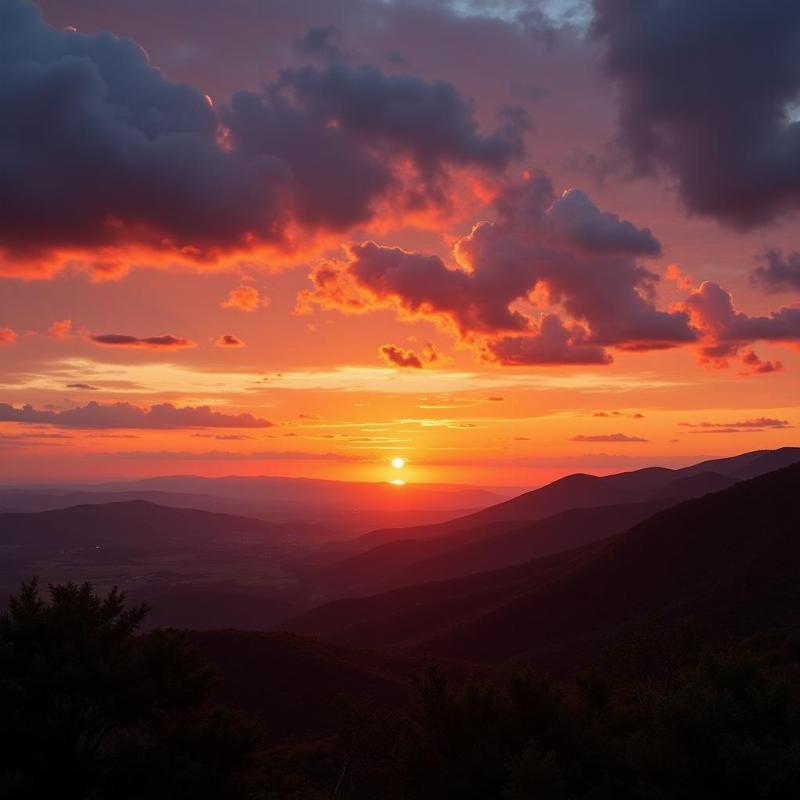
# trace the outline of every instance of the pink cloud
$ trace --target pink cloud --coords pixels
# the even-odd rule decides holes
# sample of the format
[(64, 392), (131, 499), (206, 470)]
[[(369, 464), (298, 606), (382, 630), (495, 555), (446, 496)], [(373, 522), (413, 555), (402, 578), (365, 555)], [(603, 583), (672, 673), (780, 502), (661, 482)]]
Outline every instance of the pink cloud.
[[(800, 342), (800, 307), (784, 307), (765, 316), (752, 317), (736, 309), (731, 294), (714, 282), (706, 281), (690, 294), (679, 306), (689, 314), (693, 327), (699, 331), (701, 338), (700, 355), (702, 360), (713, 366), (725, 366), (729, 357), (733, 357), (745, 346), (759, 340), (787, 343)], [(773, 364), (772, 369), (780, 368)]]
[(12, 422), (24, 424), (47, 425), (63, 428), (92, 429), (171, 429), (194, 428), (263, 428), (272, 426), (271, 422), (256, 417), (248, 413), (230, 414), (215, 411), (208, 406), (178, 407), (170, 403), (157, 404), (145, 409), (126, 402), (103, 404), (92, 401), (85, 405), (63, 410), (37, 409), (30, 405), (15, 407), (6, 403), (0, 403), (0, 422)]
[(17, 335), (15, 331), (10, 328), (6, 327), (2, 327), (0, 330), (0, 346), (9, 345), (14, 343), (17, 339)]
[(225, 334), (216, 339), (214, 343), (216, 347), (241, 348), (247, 346), (242, 339), (235, 335), (229, 334)]
[(48, 328), (47, 332), (50, 337), (59, 341), (63, 341), (69, 336), (72, 323), (70, 319), (55, 320)]
[(90, 339), (98, 345), (112, 347), (126, 347), (160, 349), (180, 349), (194, 347), (195, 343), (188, 339), (170, 334), (141, 338), (129, 335), (115, 334), (106, 334), (98, 335), (90, 335)]
[[(450, 327), (464, 342), (484, 341), (483, 354), (507, 364), (611, 363), (606, 346), (638, 351), (674, 347), (696, 339), (685, 310), (663, 311), (655, 307), (654, 296), (658, 276), (638, 264), (638, 258), (658, 255), (661, 246), (651, 233), (596, 207), (582, 191), (572, 189), (557, 197), (549, 180), (540, 174), (508, 186), (496, 200), (497, 221), (479, 223), (454, 246), (452, 267), (437, 256), (388, 247), (371, 242), (352, 246), (346, 263), (323, 263), (311, 274), (315, 289), (300, 296), (301, 308), (316, 304), (352, 312), (364, 312), (379, 306), (395, 306), (403, 315), (430, 317)], [(559, 306), (568, 321), (552, 313), (538, 319), (524, 308), (531, 305)]]

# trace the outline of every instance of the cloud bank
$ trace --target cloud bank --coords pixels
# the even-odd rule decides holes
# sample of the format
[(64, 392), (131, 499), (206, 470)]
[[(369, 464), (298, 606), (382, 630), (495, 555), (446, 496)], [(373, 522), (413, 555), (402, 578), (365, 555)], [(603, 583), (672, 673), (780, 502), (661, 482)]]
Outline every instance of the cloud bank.
[(467, 166), (498, 173), (520, 152), (524, 120), (512, 113), (494, 132), (480, 132), (470, 103), (449, 83), (431, 82), (407, 75), (388, 75), (375, 67), (334, 63), (286, 70), (261, 93), (237, 92), (228, 106), (216, 107), (195, 87), (171, 81), (149, 63), (146, 53), (134, 41), (103, 33), (91, 36), (46, 25), (35, 6), (22, 0), (0, 2), (0, 169), (0, 196), (5, 212), (0, 220), (0, 261), (3, 271), (46, 274), (70, 261), (87, 260), (108, 273), (117, 269), (115, 258), (142, 251), (174, 261), (208, 264), (267, 245), (285, 253), (317, 231), (339, 231), (371, 219), (376, 201), (394, 192), (410, 207), (441, 203), (450, 168)]
[(800, 95), (800, 4), (791, 0), (773, 0), (767, 6), (760, 0), (594, 0), (593, 34), (605, 46), (605, 68), (618, 85), (620, 102), (619, 128), (621, 144), (637, 170), (648, 174), (661, 167), (676, 179), (681, 198), (691, 212), (712, 216), (734, 227), (745, 228), (765, 224), (800, 208), (800, 124), (792, 113)]
[(179, 408), (169, 403), (157, 404), (145, 409), (125, 402), (109, 404), (90, 402), (86, 405), (63, 410), (36, 409), (29, 404), (18, 408), (6, 403), (0, 403), (0, 422), (12, 422), (25, 424), (50, 425), (62, 428), (93, 429), (146, 429), (221, 428), (270, 428), (273, 423), (246, 413), (233, 415), (215, 411), (208, 406), (184, 407)]

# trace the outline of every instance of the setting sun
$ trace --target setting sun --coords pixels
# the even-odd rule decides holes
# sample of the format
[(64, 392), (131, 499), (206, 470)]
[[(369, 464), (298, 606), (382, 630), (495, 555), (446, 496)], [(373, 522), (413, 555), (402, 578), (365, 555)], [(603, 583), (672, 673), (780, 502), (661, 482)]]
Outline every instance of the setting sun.
[(405, 466), (406, 462), (404, 458), (398, 457), (394, 457), (391, 461), (391, 465), (396, 469), (401, 469)]

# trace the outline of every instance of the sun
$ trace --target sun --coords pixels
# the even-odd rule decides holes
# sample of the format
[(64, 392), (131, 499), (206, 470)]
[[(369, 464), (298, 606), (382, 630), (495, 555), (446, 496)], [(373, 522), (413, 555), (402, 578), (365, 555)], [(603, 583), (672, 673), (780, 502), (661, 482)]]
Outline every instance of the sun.
[(395, 457), (391, 459), (391, 465), (396, 469), (401, 469), (405, 466), (406, 462), (403, 458), (399, 457)]

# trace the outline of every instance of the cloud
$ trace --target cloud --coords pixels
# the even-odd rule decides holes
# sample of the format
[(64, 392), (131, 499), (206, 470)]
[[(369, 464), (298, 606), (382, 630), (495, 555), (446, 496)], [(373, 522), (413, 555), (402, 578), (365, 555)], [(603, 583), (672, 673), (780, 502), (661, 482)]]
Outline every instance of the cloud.
[(792, 427), (787, 420), (782, 420), (774, 418), (755, 418), (733, 422), (706, 422), (694, 423), (682, 422), (678, 424), (682, 427), (700, 429), (691, 432), (734, 432), (741, 431), (760, 432), (766, 429), (786, 429)]
[(580, 442), (604, 442), (627, 443), (639, 443), (648, 442), (649, 440), (636, 436), (630, 436), (619, 433), (604, 435), (577, 435), (572, 437), (569, 441)]
[(491, 396), (486, 399), (491, 402), (500, 402), (504, 401), (505, 398), (500, 396)]
[[(489, 339), (484, 353), (505, 363), (611, 363), (606, 347), (634, 350), (662, 349), (693, 341), (696, 337), (685, 310), (661, 311), (653, 303), (658, 276), (637, 263), (637, 258), (656, 255), (661, 249), (653, 234), (596, 207), (585, 194), (574, 188), (557, 197), (548, 178), (533, 174), (520, 183), (508, 186), (496, 200), (497, 221), (477, 223), (469, 234), (457, 241), (453, 252), (454, 268), (439, 257), (366, 242), (351, 246), (346, 263), (322, 262), (311, 275), (315, 290), (300, 295), (300, 308), (316, 304), (357, 313), (383, 305), (396, 307), (407, 316), (423, 316), (443, 322), (455, 330), (462, 340)], [(560, 306), (571, 321), (547, 313), (539, 320), (523, 310), (525, 305)]]
[(257, 288), (252, 286), (242, 285), (230, 291), (225, 301), (220, 304), (222, 308), (232, 309), (236, 309), (247, 312), (251, 312), (255, 311), (260, 307), (266, 307), (269, 303), (269, 298), (265, 295), (261, 296)]
[(98, 345), (113, 347), (136, 347), (156, 349), (178, 349), (194, 347), (195, 343), (185, 338), (170, 334), (141, 338), (129, 335), (115, 334), (93, 334), (89, 338)]
[(700, 332), (701, 338), (700, 354), (702, 359), (713, 365), (724, 366), (728, 357), (735, 356), (742, 347), (757, 340), (788, 343), (800, 341), (800, 307), (784, 307), (765, 316), (752, 317), (736, 309), (731, 295), (715, 282), (705, 281), (679, 305), (689, 314), (693, 326)]
[(66, 385), (66, 388), (79, 390), (92, 391), (98, 391), (100, 388), (86, 383), (71, 383)]
[(282, 461), (323, 461), (356, 462), (364, 460), (358, 457), (345, 454), (333, 453), (322, 453), (298, 451), (244, 451), (240, 452), (230, 451), (162, 451), (137, 451), (102, 453), (101, 456), (129, 460), (186, 461), (253, 461), (271, 460)]
[(260, 247), (279, 254), (290, 254), (323, 231), (337, 231), (371, 220), (376, 201), (392, 192), (405, 195), (408, 205), (441, 204), (450, 169), (468, 167), (499, 173), (521, 152), (522, 120), (510, 115), (494, 132), (481, 133), (472, 106), (452, 84), (384, 73), (375, 67), (335, 64), (286, 70), (260, 94), (237, 91), (229, 105), (214, 106), (200, 89), (170, 80), (150, 64), (146, 52), (133, 41), (104, 33), (90, 35), (46, 25), (35, 6), (23, 0), (3, 0), (0, 7), (0, 106), (7, 124), (0, 126), (0, 152), (15, 154), (3, 167), (3, 214), (0, 220), (0, 269), (8, 273), (48, 275), (68, 263), (86, 264), (109, 276), (144, 256), (147, 263), (190, 263), (198, 266), (233, 260)]
[(753, 275), (754, 281), (762, 286), (769, 292), (775, 292), (795, 290), (800, 290), (800, 252), (795, 251), (785, 256), (779, 251), (771, 250), (766, 253), (766, 264), (761, 265), (754, 270)]
[(764, 361), (752, 350), (748, 350), (740, 358), (741, 364), (748, 368), (739, 373), (740, 375), (757, 374), (766, 374), (780, 371), (784, 368), (782, 364), (779, 360), (771, 361), (768, 360)]
[(771, 1), (767, 15), (762, 0), (698, 2), (694, 0), (595, 0), (593, 32), (605, 47), (605, 68), (618, 85), (620, 102), (620, 142), (640, 173), (663, 168), (676, 178), (682, 200), (690, 211), (715, 217), (740, 229), (765, 224), (800, 207), (800, 125), (791, 114), (800, 90), (800, 70), (796, 56), (800, 27), (800, 5), (792, 0)]
[(385, 344), (380, 347), (379, 351), (383, 358), (389, 363), (402, 368), (410, 368), (421, 369), (423, 366), (423, 362), (416, 352), (391, 344)]
[(418, 352), (414, 350), (404, 348), (394, 344), (384, 344), (379, 349), (380, 354), (386, 362), (395, 366), (402, 368), (408, 368), (421, 369), (425, 366), (434, 364), (441, 359), (441, 355), (434, 345), (428, 343), (423, 349)]
[(29, 404), (18, 408), (6, 403), (0, 403), (0, 422), (13, 422), (25, 424), (50, 425), (63, 428), (92, 429), (145, 429), (224, 428), (262, 428), (271, 427), (272, 423), (264, 419), (257, 418), (248, 413), (230, 414), (214, 411), (209, 406), (184, 407), (180, 408), (169, 403), (157, 404), (145, 409), (128, 403), (101, 404), (93, 401), (83, 406), (62, 410), (36, 409)]
[[(261, 96), (252, 92), (237, 92), (221, 116), (236, 152), (247, 158), (278, 156), (289, 166), (290, 184), (286, 191), (295, 220), (307, 226), (340, 230), (370, 220), (375, 202), (392, 191), (405, 195), (405, 205), (416, 207), (443, 202), (448, 168), (469, 166), (494, 172), (503, 171), (511, 159), (522, 154), (521, 136), (525, 124), (516, 117), (488, 136), (480, 133), (472, 109), (451, 83), (426, 81), (407, 75), (388, 75), (375, 67), (334, 63), (322, 68), (309, 66), (282, 71), (277, 81)], [(407, 182), (401, 178), (401, 162), (414, 173)]]
[(235, 335), (229, 334), (225, 334), (216, 339), (214, 343), (216, 347), (229, 347), (238, 348), (245, 347), (246, 343), (242, 339)]
[(12, 344), (16, 341), (17, 337), (16, 333), (13, 329), (6, 327), (0, 327), (0, 346), (8, 345)]
[(602, 347), (585, 343), (587, 336), (586, 329), (578, 325), (573, 325), (568, 328), (555, 315), (546, 315), (542, 320), (535, 335), (507, 336), (489, 342), (486, 347), (491, 359), (503, 365), (592, 364), (604, 365), (611, 363), (613, 359)]
[(49, 327), (47, 332), (50, 337), (61, 342), (69, 336), (72, 323), (70, 319), (55, 320)]
[(294, 48), (298, 55), (319, 59), (325, 62), (344, 62), (350, 59), (341, 44), (342, 32), (334, 25), (310, 27), (303, 35), (295, 40)]

